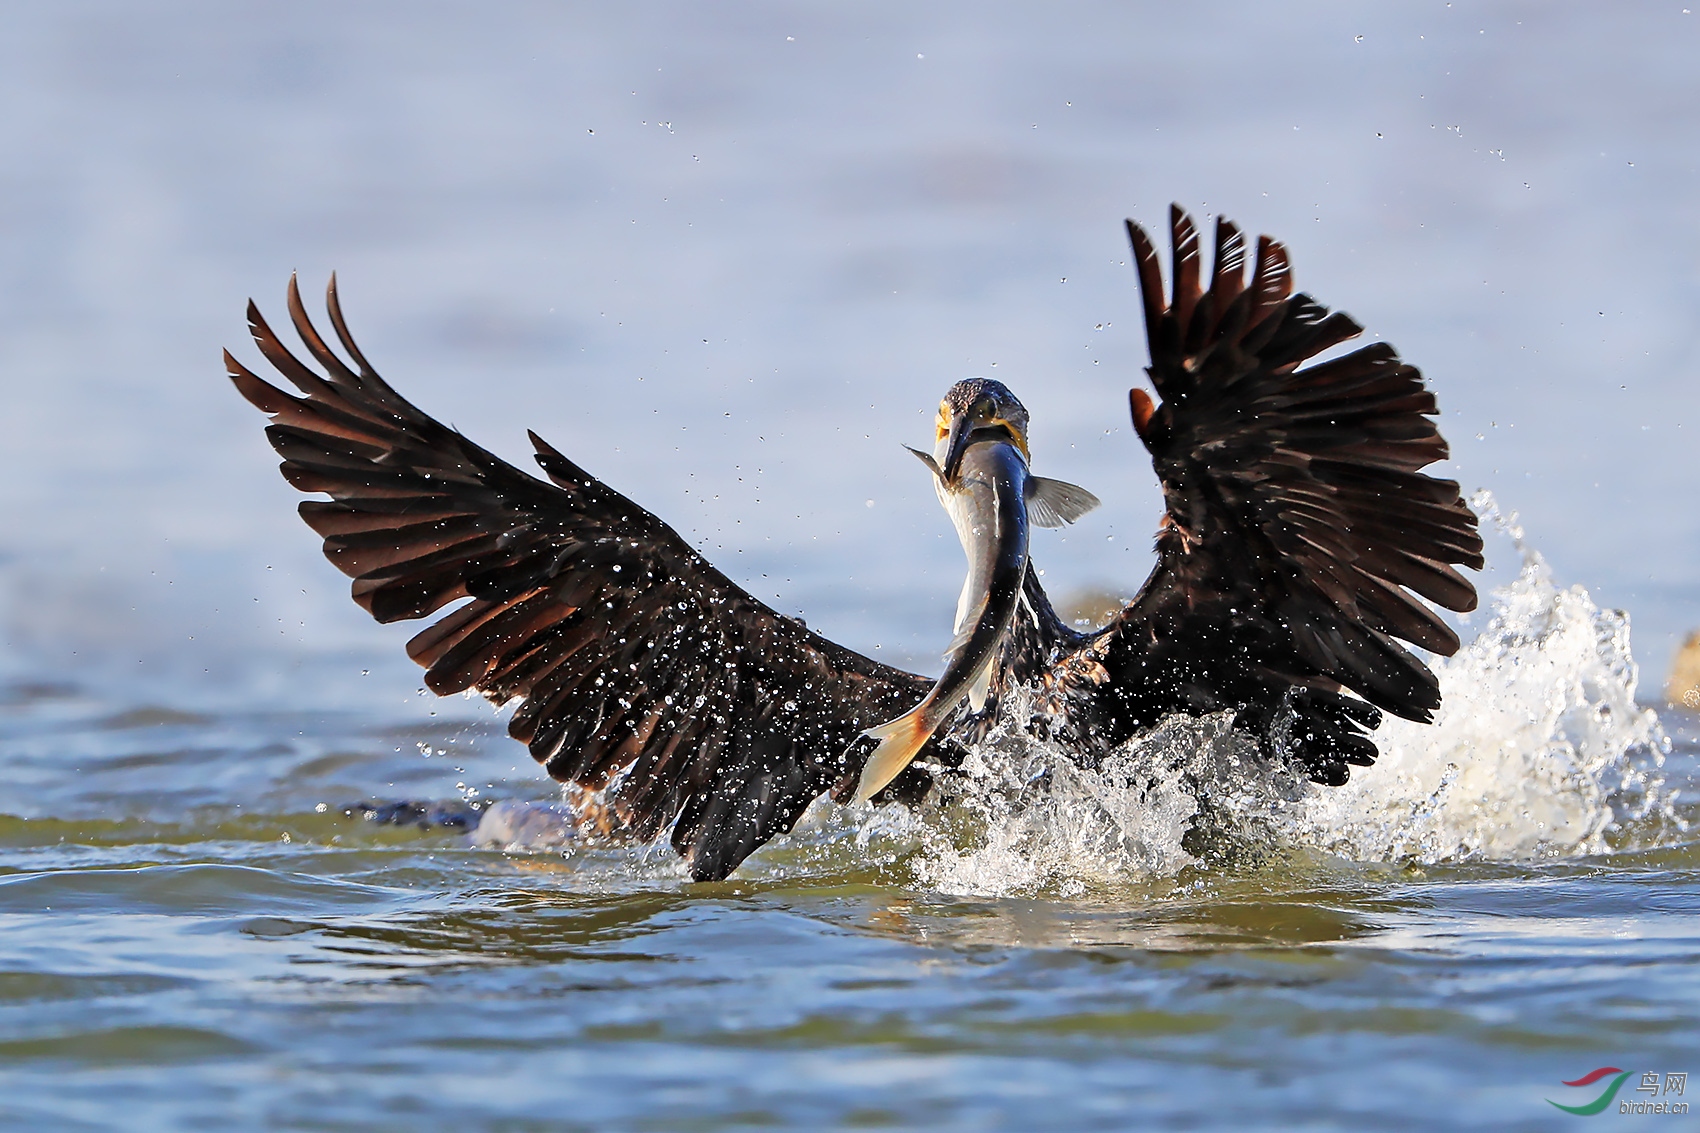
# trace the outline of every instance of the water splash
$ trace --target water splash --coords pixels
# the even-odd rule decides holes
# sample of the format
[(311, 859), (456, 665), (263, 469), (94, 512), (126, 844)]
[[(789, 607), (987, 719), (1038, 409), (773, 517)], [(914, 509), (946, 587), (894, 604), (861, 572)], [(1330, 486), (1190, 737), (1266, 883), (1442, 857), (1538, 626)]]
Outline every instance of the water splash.
[[(1638, 670), (1631, 655), (1627, 615), (1598, 607), (1581, 586), (1559, 589), (1546, 563), (1485, 492), (1472, 505), (1514, 542), (1523, 562), (1517, 578), (1491, 595), (1491, 617), (1476, 639), (1453, 658), (1433, 660), (1444, 703), (1432, 726), (1389, 718), (1375, 735), (1383, 756), (1341, 788), (1320, 788), (1261, 758), (1250, 739), (1232, 730), (1228, 713), (1196, 719), (1174, 718), (1120, 748), (1096, 771), (1075, 767), (1064, 754), (1005, 722), (970, 758), (925, 821), (916, 868), (921, 880), (945, 890), (975, 894), (1059, 890), (1066, 896), (1105, 883), (1164, 876), (1281, 847), (1305, 847), (1368, 863), (1521, 860), (1588, 855), (1677, 842), (1688, 829), (1660, 772), (1671, 744), (1654, 712), (1635, 703)], [(1005, 720), (1022, 720), (1029, 706), (1015, 701)]]
[(1376, 735), (1384, 753), (1376, 766), (1335, 791), (1316, 791), (1304, 807), (1294, 831), (1321, 848), (1360, 860), (1520, 859), (1591, 854), (1657, 844), (1685, 827), (1659, 773), (1671, 744), (1655, 713), (1634, 701), (1640, 671), (1632, 658), (1627, 614), (1598, 608), (1581, 585), (1559, 590), (1544, 559), (1526, 544), (1515, 516), (1503, 516), (1488, 493), (1478, 493), (1472, 505), (1514, 541), (1523, 563), (1516, 579), (1493, 594), (1491, 618), (1478, 637), (1455, 657), (1434, 663), (1444, 701), (1432, 727), (1390, 718)]
[(1368, 774), (1356, 774), (1344, 788), (1312, 793), (1294, 825), (1294, 832), (1321, 849), (1369, 861), (1443, 861), (1578, 856), (1661, 843), (1686, 829), (1660, 773), (1671, 743), (1655, 714), (1634, 702), (1639, 671), (1629, 647), (1629, 615), (1600, 609), (1582, 587), (1558, 588), (1544, 559), (1524, 541), (1522, 528), (1483, 491), (1469, 502), (1514, 542), (1523, 563), (1514, 581), (1494, 592), (1492, 615), (1478, 637), (1455, 656), (1435, 663), (1443, 703), (1432, 727), (1390, 719), (1375, 736), (1384, 754)]
[[(1252, 738), (1232, 728), (1232, 713), (1173, 718), (1116, 749), (1095, 769), (1080, 768), (1063, 749), (1026, 732), (1032, 699), (1019, 689), (1007, 698), (1001, 720), (921, 810), (844, 808), (823, 800), (810, 810), (792, 837), (760, 851), (746, 869), (771, 876), (862, 868), (907, 870), (922, 885), (948, 892), (992, 895), (1043, 891), (1066, 897), (1253, 860), (1284, 849), (1302, 848), (1363, 862), (1521, 861), (1581, 856), (1671, 844), (1684, 838), (1689, 827), (1660, 771), (1672, 744), (1655, 714), (1634, 701), (1638, 677), (1625, 613), (1600, 609), (1580, 585), (1561, 590), (1518, 526), (1484, 491), (1471, 500), (1478, 513), (1513, 541), (1522, 563), (1517, 577), (1491, 594), (1489, 619), (1477, 637), (1452, 658), (1431, 659), (1444, 700), (1432, 726), (1388, 717), (1375, 736), (1382, 757), (1341, 788), (1318, 787), (1262, 756)], [(475, 840), (517, 851), (583, 852), (578, 805), (500, 804), (489, 808)]]

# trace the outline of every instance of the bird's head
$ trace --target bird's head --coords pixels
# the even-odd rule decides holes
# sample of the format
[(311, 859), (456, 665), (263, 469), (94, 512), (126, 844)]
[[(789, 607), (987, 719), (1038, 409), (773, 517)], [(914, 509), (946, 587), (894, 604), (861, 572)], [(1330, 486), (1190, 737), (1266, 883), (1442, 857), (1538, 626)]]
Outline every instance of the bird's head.
[(1018, 399), (1000, 381), (984, 378), (969, 378), (953, 385), (940, 403), (936, 424), (937, 436), (936, 456), (944, 483), (954, 485), (959, 474), (963, 456), (972, 444), (983, 440), (1013, 444), (1025, 459), (1030, 459), (1027, 436), (1029, 415)]

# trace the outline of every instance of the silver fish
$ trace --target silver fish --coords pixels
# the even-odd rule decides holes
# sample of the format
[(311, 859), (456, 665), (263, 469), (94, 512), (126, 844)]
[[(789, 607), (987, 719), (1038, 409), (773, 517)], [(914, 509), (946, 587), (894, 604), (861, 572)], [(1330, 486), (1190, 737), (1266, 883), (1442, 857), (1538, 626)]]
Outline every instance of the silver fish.
[(1030, 522), (1051, 527), (1074, 521), (1098, 505), (1097, 497), (1077, 486), (1031, 475), (1028, 468), (1027, 411), (1005, 386), (989, 379), (971, 379), (955, 384), (940, 404), (934, 455), (911, 449), (933, 472), (937, 495), (956, 528), (970, 568), (957, 607), (953, 641), (945, 656), (946, 670), (923, 700), (906, 714), (863, 733), (880, 741), (864, 765), (854, 801), (870, 799), (906, 767), (935, 732), (966, 698), (975, 713), (984, 709), (997, 660), (1019, 604), (1028, 563)]

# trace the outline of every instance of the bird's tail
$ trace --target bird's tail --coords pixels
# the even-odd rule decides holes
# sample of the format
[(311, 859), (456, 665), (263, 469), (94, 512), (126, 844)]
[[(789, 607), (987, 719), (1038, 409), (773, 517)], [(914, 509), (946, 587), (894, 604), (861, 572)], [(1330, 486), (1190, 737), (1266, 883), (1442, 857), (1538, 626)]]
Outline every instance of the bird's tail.
[(865, 762), (853, 802), (858, 803), (867, 801), (900, 773), (915, 757), (928, 740), (938, 723), (932, 714), (933, 698), (929, 696), (913, 709), (901, 716), (884, 724), (865, 730), (863, 734), (881, 741)]

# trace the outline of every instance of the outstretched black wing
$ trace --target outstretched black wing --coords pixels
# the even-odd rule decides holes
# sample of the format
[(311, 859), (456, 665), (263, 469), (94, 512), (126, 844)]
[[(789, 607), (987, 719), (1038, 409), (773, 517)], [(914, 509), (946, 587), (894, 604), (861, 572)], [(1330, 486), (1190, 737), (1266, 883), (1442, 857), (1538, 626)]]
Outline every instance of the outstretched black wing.
[(555, 778), (604, 792), (615, 814), (639, 837), (652, 838), (677, 818), (671, 838), (699, 880), (723, 878), (760, 844), (790, 828), (812, 800), (841, 781), (852, 786), (868, 746), (855, 744), (862, 729), (892, 719), (921, 699), (930, 683), (833, 644), (762, 604), (708, 563), (666, 524), (582, 470), (533, 434), (536, 458), (553, 484), (523, 473), (415, 408), (375, 374), (346, 330), (333, 280), (326, 296), (331, 322), (354, 368), (329, 348), (310, 323), (292, 278), (288, 304), (297, 333), (326, 376), (317, 374), (283, 347), (251, 302), (247, 313), (253, 338), (269, 363), (306, 396), (287, 395), (225, 355), (229, 374), (244, 397), (274, 418), (267, 432), (290, 484), (332, 499), (301, 503), (300, 514), (322, 537), (327, 558), (353, 579), (353, 598), (381, 622), (425, 617), (458, 600), (470, 599), (409, 641), (408, 654), (428, 669), (426, 684), (440, 695), (474, 688), (496, 703), (521, 700), (508, 729)]
[(1292, 292), (1288, 259), (1281, 244), (1260, 238), (1252, 280), (1246, 284), (1244, 242), (1233, 224), (1220, 219), (1207, 287), (1193, 222), (1176, 206), (1171, 217), (1175, 279), (1167, 301), (1156, 252), (1142, 228), (1127, 222), (1138, 271), (1158, 404), (1138, 388), (1130, 392), (1134, 421), (1162, 484), (1167, 509), (1157, 539), (1158, 564), (1139, 594), (1083, 658), (1116, 691), (1113, 732), (1150, 723), (1165, 701), (1171, 710), (1233, 708), (1268, 733), (1284, 729), (1290, 753), (1320, 782), (1344, 782), (1348, 763), (1368, 764), (1377, 752), (1362, 730), (1380, 719), (1365, 703), (1339, 694), (1342, 688), (1400, 717), (1427, 721), (1440, 701), (1436, 678), (1396, 638), (1448, 656), (1460, 646), (1456, 634), (1419, 596), (1455, 612), (1474, 609), (1477, 593), (1453, 565), (1483, 566), (1477, 522), (1455, 484), (1420, 472), (1449, 451), (1431, 419), (1439, 411), (1419, 373), (1382, 342), (1300, 369), (1301, 364), (1362, 332), (1357, 322)]

